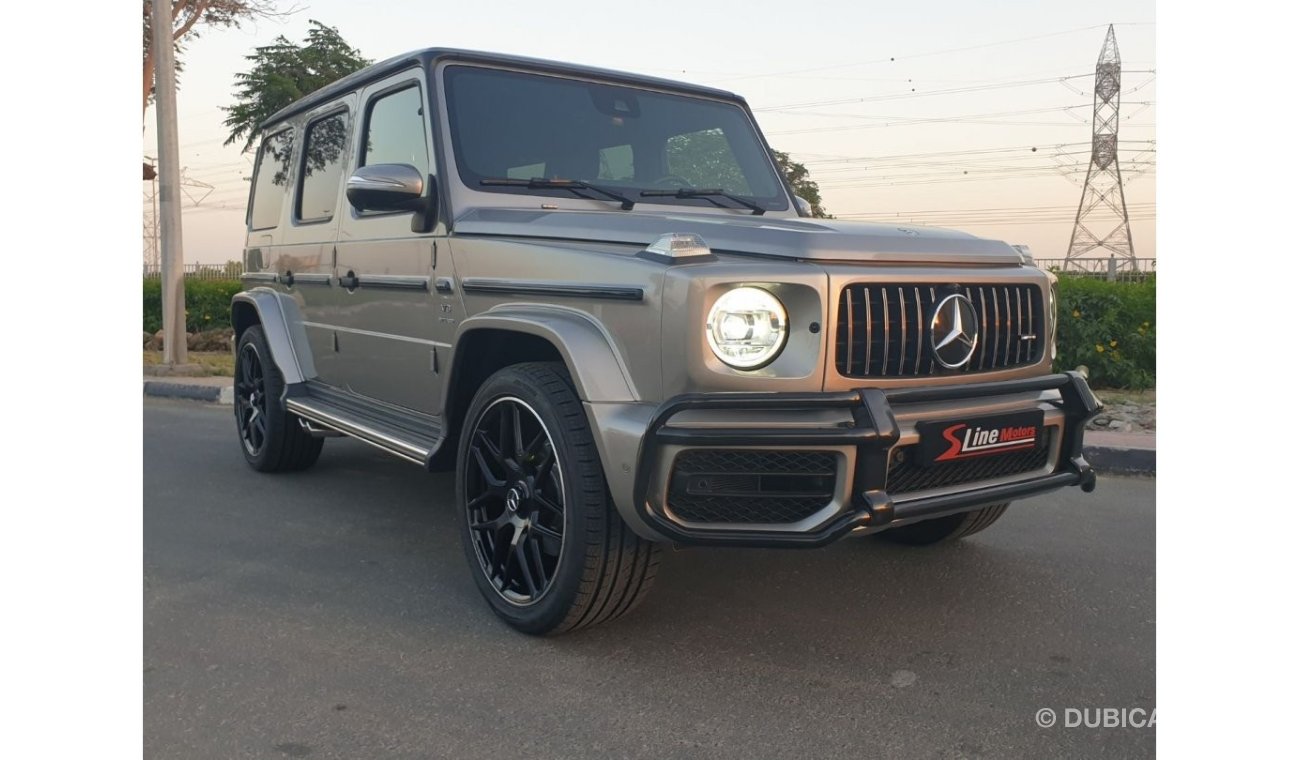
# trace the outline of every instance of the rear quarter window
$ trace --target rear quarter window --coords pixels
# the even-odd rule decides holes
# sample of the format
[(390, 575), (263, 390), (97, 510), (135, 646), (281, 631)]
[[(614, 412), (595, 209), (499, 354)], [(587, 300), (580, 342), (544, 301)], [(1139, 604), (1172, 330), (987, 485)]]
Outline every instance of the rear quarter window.
[(292, 130), (286, 129), (268, 136), (264, 139), (258, 155), (248, 218), (249, 227), (253, 230), (271, 229), (279, 225), (286, 190), (290, 181), (294, 140)]

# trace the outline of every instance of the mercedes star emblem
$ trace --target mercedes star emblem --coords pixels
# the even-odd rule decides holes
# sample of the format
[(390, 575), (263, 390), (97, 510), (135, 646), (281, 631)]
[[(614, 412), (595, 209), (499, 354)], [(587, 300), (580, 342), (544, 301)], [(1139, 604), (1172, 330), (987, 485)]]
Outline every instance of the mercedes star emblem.
[(965, 295), (954, 293), (943, 298), (934, 309), (931, 319), (931, 348), (935, 360), (945, 368), (956, 369), (963, 367), (969, 362), (978, 344), (978, 323), (976, 313), (972, 303)]

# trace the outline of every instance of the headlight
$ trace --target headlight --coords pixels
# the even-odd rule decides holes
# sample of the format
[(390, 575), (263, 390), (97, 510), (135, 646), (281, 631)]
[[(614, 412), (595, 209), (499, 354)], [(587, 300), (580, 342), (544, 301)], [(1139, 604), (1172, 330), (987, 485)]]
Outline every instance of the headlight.
[(737, 287), (719, 297), (709, 312), (706, 325), (707, 340), (715, 355), (723, 362), (736, 369), (757, 369), (774, 360), (784, 346), (788, 333), (787, 314), (781, 302), (768, 291), (754, 287)]

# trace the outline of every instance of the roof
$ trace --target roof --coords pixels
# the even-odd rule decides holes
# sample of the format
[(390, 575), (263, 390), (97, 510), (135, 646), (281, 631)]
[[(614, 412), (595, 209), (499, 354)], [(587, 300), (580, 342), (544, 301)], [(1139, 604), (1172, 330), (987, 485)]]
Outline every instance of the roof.
[(605, 80), (634, 85), (648, 86), (709, 97), (743, 101), (738, 95), (728, 91), (665, 79), (600, 68), (527, 57), (479, 51), (434, 47), (402, 54), (377, 63), (342, 78), (302, 98), (272, 115), (259, 126), (262, 130), (302, 112), (308, 111), (337, 97), (405, 69), (413, 67), (427, 68), (437, 61), (452, 60), (522, 67)]

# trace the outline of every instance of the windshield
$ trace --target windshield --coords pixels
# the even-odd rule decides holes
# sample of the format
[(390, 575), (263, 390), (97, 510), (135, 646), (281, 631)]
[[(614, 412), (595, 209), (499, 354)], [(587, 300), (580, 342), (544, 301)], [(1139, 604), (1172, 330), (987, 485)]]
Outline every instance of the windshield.
[(744, 109), (734, 104), (641, 89), (534, 74), (463, 66), (447, 67), (445, 81), (453, 148), (461, 179), (472, 189), (490, 192), (572, 197), (574, 193), (561, 187), (545, 187), (538, 183), (494, 183), (490, 180), (565, 179), (590, 183), (628, 196), (640, 203), (662, 203), (719, 208), (717, 199), (680, 194), (642, 197), (640, 192), (688, 189), (720, 191), (747, 199), (765, 210), (787, 210), (789, 200)]

